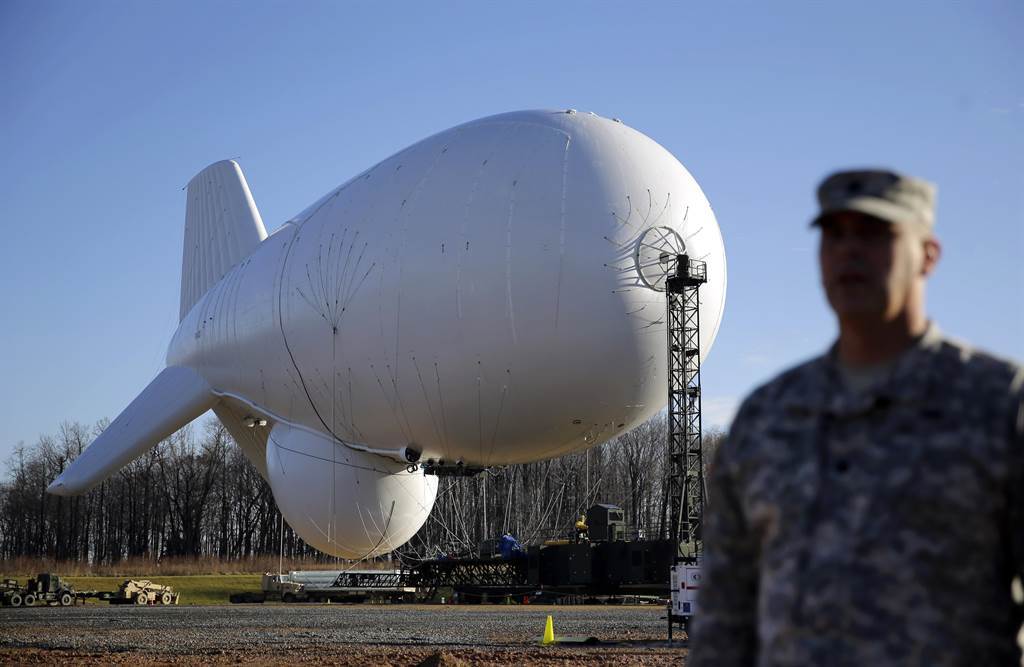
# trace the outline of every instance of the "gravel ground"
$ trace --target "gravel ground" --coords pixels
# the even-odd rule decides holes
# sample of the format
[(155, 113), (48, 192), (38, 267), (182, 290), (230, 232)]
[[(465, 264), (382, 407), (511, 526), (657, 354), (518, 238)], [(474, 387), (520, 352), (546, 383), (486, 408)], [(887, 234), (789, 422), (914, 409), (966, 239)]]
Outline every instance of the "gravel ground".
[[(0, 608), (0, 662), (48, 663), (72, 661), (77, 664), (144, 663), (157, 664), (313, 662), (341, 665), (489, 665), (528, 664), (549, 665), (570, 663), (647, 665), (685, 662), (686, 649), (667, 645), (663, 607), (344, 605), (299, 605), (180, 606), (176, 607), (91, 606), (75, 607)], [(603, 643), (596, 645), (537, 646), (548, 614), (553, 615), (556, 637), (595, 637)]]

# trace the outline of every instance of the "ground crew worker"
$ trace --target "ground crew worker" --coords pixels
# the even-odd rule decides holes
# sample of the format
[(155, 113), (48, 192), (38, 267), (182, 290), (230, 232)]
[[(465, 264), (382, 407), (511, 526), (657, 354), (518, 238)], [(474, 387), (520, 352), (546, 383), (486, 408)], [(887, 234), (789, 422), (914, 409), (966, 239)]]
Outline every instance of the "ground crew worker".
[(586, 523), (586, 519), (585, 515), (581, 515), (579, 519), (575, 523), (575, 535), (577, 543), (588, 542), (589, 540), (588, 533), (589, 529)]
[(822, 284), (839, 327), (838, 340), (826, 354), (789, 370), (753, 392), (742, 404), (712, 471), (706, 521), (703, 579), (689, 657), (692, 667), (744, 665), (1020, 665), (1016, 637), (1023, 614), (1011, 595), (1011, 580), (1024, 574), (1024, 375), (1020, 367), (944, 337), (925, 314), (924, 285), (939, 259), (940, 247), (933, 234), (934, 186), (924, 181), (881, 170), (834, 173), (819, 186), (820, 215), (812, 223), (821, 230), (819, 257)]

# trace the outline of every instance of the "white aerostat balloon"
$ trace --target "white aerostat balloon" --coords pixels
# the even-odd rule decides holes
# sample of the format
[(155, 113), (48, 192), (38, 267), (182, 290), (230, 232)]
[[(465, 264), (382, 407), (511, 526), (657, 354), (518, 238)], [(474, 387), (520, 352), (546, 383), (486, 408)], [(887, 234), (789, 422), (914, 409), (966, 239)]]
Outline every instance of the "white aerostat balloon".
[(573, 110), (514, 112), (473, 121), (425, 139), (358, 174), (268, 236), (241, 171), (234, 161), (215, 162), (188, 184), (180, 325), (170, 345), (166, 368), (48, 489), (55, 494), (81, 494), (211, 407), (267, 480), (287, 521), (306, 542), (328, 553), (357, 558), (395, 549), (419, 530), (434, 503), (438, 479), (411, 464), (417, 461), (483, 467), (542, 460), (596, 445), (630, 429), (666, 406), (664, 278), (678, 252), (707, 263), (708, 283), (701, 288), (701, 356), (707, 356), (721, 320), (726, 292), (726, 262), (721, 235), (709, 203), (688, 171), (665, 148), (620, 122)]

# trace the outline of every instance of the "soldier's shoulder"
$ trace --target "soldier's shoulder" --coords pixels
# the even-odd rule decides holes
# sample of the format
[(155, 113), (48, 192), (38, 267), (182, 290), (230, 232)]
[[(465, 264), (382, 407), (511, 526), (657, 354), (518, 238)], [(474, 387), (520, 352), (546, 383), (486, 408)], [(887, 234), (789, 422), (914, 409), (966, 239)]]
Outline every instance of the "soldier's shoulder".
[(759, 458), (763, 441), (758, 435), (766, 430), (776, 428), (792, 419), (792, 408), (812, 402), (815, 395), (820, 393), (826, 361), (823, 357), (816, 357), (798, 364), (782, 372), (753, 390), (743, 400), (731, 424), (726, 442), (719, 449), (716, 459), (716, 466), (721, 466), (722, 470), (730, 469), (741, 461)]
[(825, 368), (826, 360), (824, 356), (817, 356), (787, 369), (760, 385), (750, 392), (742, 403), (738, 412), (738, 418), (747, 417), (773, 410), (781, 410), (785, 404), (792, 403), (794, 398), (798, 399), (804, 395), (811, 395), (819, 392)]
[(950, 373), (949, 378), (955, 385), (957, 377), (962, 379), (959, 384), (975, 389), (984, 388), (1000, 393), (1007, 392), (1015, 394), (1020, 393), (1024, 384), (1024, 367), (1020, 362), (994, 354), (954, 337), (942, 335), (933, 347), (938, 364), (942, 367), (942, 371)]
[(773, 401), (790, 394), (814, 389), (820, 381), (827, 362), (825, 356), (817, 356), (790, 367), (759, 386), (752, 391), (749, 398), (758, 401)]

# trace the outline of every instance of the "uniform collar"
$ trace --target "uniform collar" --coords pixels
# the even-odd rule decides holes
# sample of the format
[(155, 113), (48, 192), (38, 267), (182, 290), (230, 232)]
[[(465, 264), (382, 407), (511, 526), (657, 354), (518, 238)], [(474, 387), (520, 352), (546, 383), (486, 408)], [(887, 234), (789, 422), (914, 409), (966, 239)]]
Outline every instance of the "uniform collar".
[(926, 331), (913, 342), (910, 348), (901, 353), (890, 369), (888, 378), (864, 392), (855, 393), (848, 390), (840, 375), (837, 347), (839, 342), (834, 343), (826, 353), (811, 362), (808, 376), (801, 383), (803, 390), (796, 394), (791, 394), (786, 401), (787, 409), (828, 414), (839, 417), (860, 415), (895, 403), (908, 404), (916, 403), (923, 404), (935, 379), (933, 375), (935, 366), (930, 361), (941, 344), (942, 336), (938, 326), (930, 321)]

